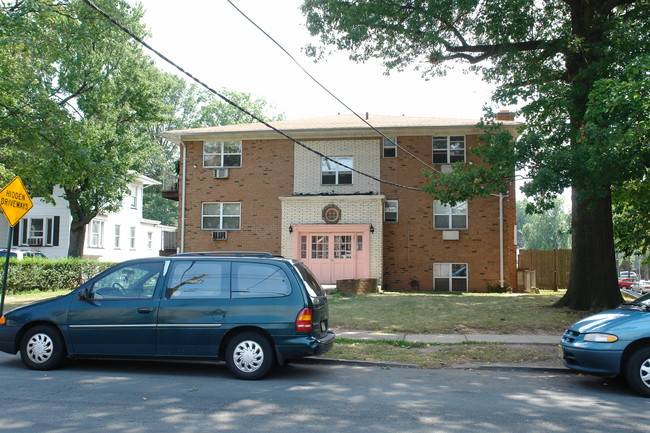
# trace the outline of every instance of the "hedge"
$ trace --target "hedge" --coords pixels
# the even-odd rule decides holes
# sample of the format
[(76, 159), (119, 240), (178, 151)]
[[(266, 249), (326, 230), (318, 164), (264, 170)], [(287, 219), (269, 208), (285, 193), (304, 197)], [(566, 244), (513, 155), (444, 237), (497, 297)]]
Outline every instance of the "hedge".
[[(71, 290), (116, 263), (102, 262), (91, 259), (69, 258), (55, 259), (27, 258), (22, 260), (10, 259), (7, 282), (7, 293), (13, 294), (37, 290), (42, 291)], [(1, 259), (0, 276), (4, 273), (5, 258)]]

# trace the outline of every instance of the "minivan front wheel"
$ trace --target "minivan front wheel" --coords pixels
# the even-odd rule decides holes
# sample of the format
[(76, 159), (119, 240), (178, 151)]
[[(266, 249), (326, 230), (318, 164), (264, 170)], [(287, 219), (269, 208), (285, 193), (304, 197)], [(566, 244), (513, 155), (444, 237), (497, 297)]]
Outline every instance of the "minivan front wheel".
[(642, 347), (644, 348), (637, 349), (629, 358), (626, 364), (625, 376), (629, 386), (639, 394), (646, 397), (650, 397), (650, 347)]
[(274, 363), (274, 356), (272, 346), (264, 336), (256, 332), (245, 332), (237, 335), (231, 339), (226, 348), (226, 363), (229, 370), (236, 378), (251, 380), (259, 379), (266, 375), (271, 369)]
[(21, 357), (24, 363), (28, 368), (36, 370), (48, 370), (56, 368), (63, 362), (66, 356), (66, 351), (63, 339), (58, 331), (54, 327), (47, 325), (39, 325), (27, 331), (21, 340), (20, 349)]

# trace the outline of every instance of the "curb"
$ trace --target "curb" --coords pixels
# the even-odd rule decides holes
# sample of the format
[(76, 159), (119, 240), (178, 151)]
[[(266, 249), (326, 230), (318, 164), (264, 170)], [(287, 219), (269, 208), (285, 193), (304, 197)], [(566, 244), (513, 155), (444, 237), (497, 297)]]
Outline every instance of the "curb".
[(362, 366), (384, 368), (399, 368), (422, 369), (434, 370), (439, 369), (473, 370), (496, 371), (523, 371), (570, 374), (580, 374), (575, 371), (562, 367), (545, 367), (526, 365), (478, 365), (474, 366), (466, 364), (435, 368), (427, 368), (414, 364), (377, 361), (352, 360), (333, 358), (308, 357), (292, 360), (292, 363), (303, 364), (341, 365)]

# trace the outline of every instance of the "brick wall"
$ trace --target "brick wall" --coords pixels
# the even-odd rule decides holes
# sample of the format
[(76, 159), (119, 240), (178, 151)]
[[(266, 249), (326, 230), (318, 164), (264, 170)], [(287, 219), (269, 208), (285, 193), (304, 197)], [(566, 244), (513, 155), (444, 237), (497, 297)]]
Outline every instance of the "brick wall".
[[(433, 290), (433, 263), (468, 263), (468, 286), (470, 291), (485, 291), (488, 285), (497, 285), (499, 281), (499, 200), (497, 196), (468, 201), (468, 230), (459, 230), (459, 240), (442, 240), (442, 231), (433, 228), (433, 197), (423, 192), (409, 191), (382, 183), (381, 191), (387, 200), (399, 200), (399, 223), (384, 223), (384, 288), (428, 291)], [(425, 166), (398, 149), (396, 158), (382, 158), (381, 165), (382, 176), (403, 185), (420, 187), (426, 183), (421, 172)], [(513, 187), (508, 197), (504, 198), (504, 279), (507, 286), (516, 284), (515, 248), (514, 244), (515, 200)], [(431, 136), (425, 137), (399, 137), (397, 143), (427, 163), (431, 163)], [(477, 144), (477, 135), (466, 135), (466, 145), (469, 149)], [(468, 152), (468, 161), (481, 162)]]
[[(213, 168), (202, 168), (202, 142), (186, 142), (187, 156), (187, 176), (185, 210), (185, 244), (184, 251), (266, 251), (276, 254), (280, 254), (281, 208), (279, 197), (291, 195), (293, 190), (294, 143), (288, 140), (244, 140), (242, 148), (242, 168), (230, 168), (228, 179), (213, 179)], [(226, 241), (212, 241), (212, 230), (201, 230), (202, 202), (240, 202), (242, 207), (241, 230), (230, 230)]]

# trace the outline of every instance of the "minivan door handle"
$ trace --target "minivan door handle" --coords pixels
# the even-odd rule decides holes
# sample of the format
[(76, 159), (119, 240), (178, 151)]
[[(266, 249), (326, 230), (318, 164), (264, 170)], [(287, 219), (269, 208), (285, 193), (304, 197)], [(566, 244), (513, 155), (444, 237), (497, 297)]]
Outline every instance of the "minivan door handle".
[(137, 312), (141, 314), (147, 314), (152, 312), (153, 310), (153, 308), (149, 307), (142, 307), (137, 309)]

